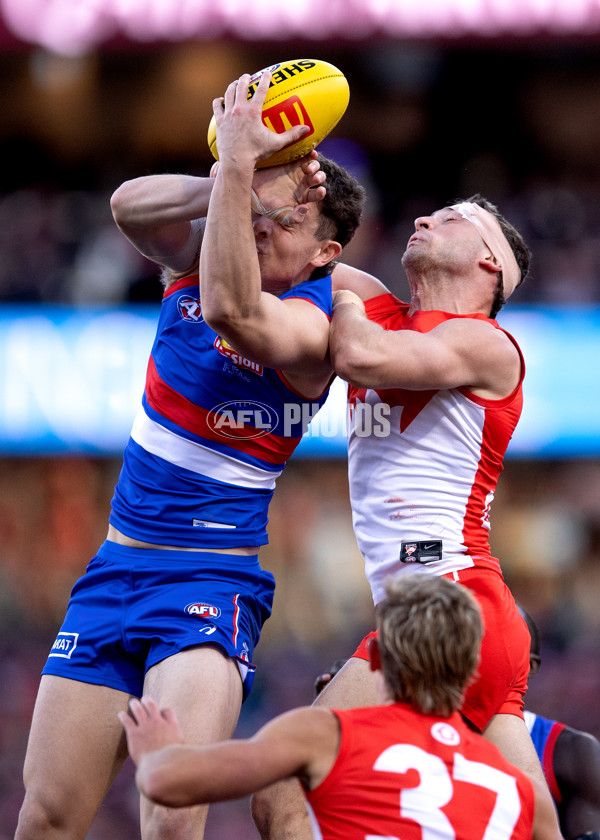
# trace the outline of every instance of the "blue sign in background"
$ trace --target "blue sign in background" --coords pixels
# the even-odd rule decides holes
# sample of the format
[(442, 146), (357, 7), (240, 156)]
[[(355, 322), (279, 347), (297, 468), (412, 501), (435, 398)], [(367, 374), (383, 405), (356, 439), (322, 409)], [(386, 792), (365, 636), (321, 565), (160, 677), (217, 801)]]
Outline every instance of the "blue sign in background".
[[(153, 340), (158, 310), (154, 305), (112, 309), (8, 305), (0, 307), (0, 455), (46, 455), (56, 453), (81, 453), (112, 456), (119, 455), (126, 441), (141, 398), (148, 356)], [(524, 411), (508, 453), (512, 457), (591, 457), (600, 455), (600, 308), (519, 307), (502, 312), (498, 321), (518, 339), (527, 363)], [(345, 427), (345, 387), (338, 379), (324, 408), (313, 422), (294, 457), (344, 457), (346, 452)]]

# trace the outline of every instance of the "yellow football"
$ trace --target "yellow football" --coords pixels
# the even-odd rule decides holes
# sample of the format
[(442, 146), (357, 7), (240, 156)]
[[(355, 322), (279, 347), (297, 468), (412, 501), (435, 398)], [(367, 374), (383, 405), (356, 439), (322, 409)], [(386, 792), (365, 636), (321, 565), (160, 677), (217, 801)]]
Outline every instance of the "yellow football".
[[(346, 111), (349, 101), (349, 85), (343, 73), (330, 63), (316, 59), (302, 59), (278, 63), (255, 73), (250, 80), (248, 98), (252, 97), (263, 73), (270, 70), (272, 77), (262, 110), (262, 122), (275, 133), (281, 133), (294, 126), (304, 124), (312, 130), (299, 141), (288, 145), (268, 158), (257, 163), (257, 169), (287, 163), (304, 156), (316, 147), (333, 129)], [(214, 115), (208, 129), (208, 145), (215, 159), (219, 160), (216, 139), (216, 125)]]

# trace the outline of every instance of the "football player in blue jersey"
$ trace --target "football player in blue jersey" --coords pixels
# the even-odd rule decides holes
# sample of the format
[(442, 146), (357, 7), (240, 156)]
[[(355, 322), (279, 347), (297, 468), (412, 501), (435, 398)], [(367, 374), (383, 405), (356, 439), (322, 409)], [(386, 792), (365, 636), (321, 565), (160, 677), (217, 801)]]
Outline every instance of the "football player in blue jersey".
[[(24, 766), (25, 795), (15, 840), (83, 840), (104, 797), (128, 754), (118, 712), (127, 710), (130, 698), (145, 695), (176, 710), (187, 742), (204, 745), (231, 737), (253, 677), (252, 653), (272, 606), (274, 579), (258, 562), (259, 547), (265, 544), (268, 507), (278, 477), (314, 413), (324, 401), (333, 375), (327, 347), (332, 306), (332, 267), (359, 224), (365, 191), (344, 169), (313, 154), (297, 162), (255, 172), (255, 162), (303, 135), (302, 125), (278, 136), (261, 125), (260, 110), (269, 82), (265, 73), (253, 99), (235, 102), (236, 82), (217, 103), (220, 162), (212, 178), (164, 174), (126, 181), (112, 196), (111, 205), (117, 225), (140, 252), (161, 266), (165, 290), (142, 399), (125, 452), (110, 511), (107, 538), (72, 591), (65, 619), (43, 669)], [(142, 840), (201, 840), (207, 815), (204, 805), (175, 813), (141, 798)], [(369, 297), (382, 291), (378, 280), (341, 265), (339, 285)], [(238, 84), (247, 90), (247, 75)]]
[[(543, 770), (558, 811), (561, 829), (565, 840), (600, 840), (600, 741), (590, 733), (575, 729), (563, 723), (545, 718), (526, 710), (525, 719), (542, 765)], [(528, 612), (518, 607), (531, 633), (530, 677), (538, 673), (541, 666), (541, 652), (540, 636), (536, 623)]]

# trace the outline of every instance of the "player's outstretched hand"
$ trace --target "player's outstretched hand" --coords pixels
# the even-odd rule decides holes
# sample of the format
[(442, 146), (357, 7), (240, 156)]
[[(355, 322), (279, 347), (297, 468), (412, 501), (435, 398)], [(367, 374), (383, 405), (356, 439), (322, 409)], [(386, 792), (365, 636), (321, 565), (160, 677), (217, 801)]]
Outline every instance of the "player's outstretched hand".
[(167, 708), (161, 710), (152, 698), (144, 696), (139, 700), (135, 698), (129, 702), (129, 712), (119, 712), (118, 716), (125, 730), (129, 753), (136, 766), (144, 754), (160, 749), (171, 744), (184, 742), (182, 731), (174, 711)]

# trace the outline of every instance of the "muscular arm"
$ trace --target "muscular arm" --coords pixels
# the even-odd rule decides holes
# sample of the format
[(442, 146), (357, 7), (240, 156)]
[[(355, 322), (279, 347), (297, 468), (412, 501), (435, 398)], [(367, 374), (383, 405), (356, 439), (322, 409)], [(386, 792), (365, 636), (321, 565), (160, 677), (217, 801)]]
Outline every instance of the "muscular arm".
[(174, 714), (169, 712), (170, 722), (151, 700), (145, 698), (141, 701), (131, 701), (132, 716), (120, 715), (126, 730), (131, 755), (137, 765), (136, 781), (142, 793), (155, 802), (172, 807), (186, 807), (194, 804), (219, 801), (243, 797), (280, 779), (298, 776), (308, 788), (314, 787), (327, 775), (335, 760), (339, 746), (339, 723), (330, 710), (309, 708), (296, 709), (271, 721), (249, 740), (232, 740), (205, 746), (196, 746), (174, 743), (166, 744), (170, 736), (158, 734), (173, 726)]
[(559, 806), (561, 825), (566, 840), (572, 840), (588, 832), (600, 832), (600, 742), (591, 734), (565, 727), (557, 738), (554, 751), (554, 770), (558, 785), (562, 795), (562, 802)]
[(397, 331), (387, 330), (368, 320), (360, 299), (346, 292), (336, 294), (330, 337), (331, 358), (336, 374), (357, 387), (402, 388), (420, 390), (466, 387), (483, 397), (500, 398), (509, 395), (518, 384), (521, 371), (521, 361), (515, 346), (503, 332), (484, 322), (471, 319), (452, 319), (444, 322), (427, 333), (405, 330)]
[[(283, 135), (275, 135), (263, 125), (260, 116), (262, 103), (268, 87), (268, 76), (264, 74), (253, 98), (248, 102), (246, 95), (248, 77), (241, 77), (238, 85), (228, 87), (223, 108), (218, 100), (214, 104), (220, 162), (210, 204), (200, 262), (200, 285), (203, 315), (207, 323), (241, 353), (262, 364), (297, 376), (294, 382), (300, 390), (318, 395), (332, 376), (328, 353), (329, 318), (317, 308), (303, 299), (281, 300), (278, 295), (310, 276), (313, 270), (325, 264), (331, 257), (316, 251), (303, 235), (309, 222), (316, 227), (317, 211), (311, 198), (317, 197), (322, 176), (315, 158), (306, 158), (301, 162), (254, 172), (255, 163), (273, 149), (273, 144), (284, 145)], [(265, 202), (270, 197), (269, 208), (290, 207), (292, 226), (284, 227), (269, 218), (267, 227), (277, 228), (257, 244), (251, 208), (251, 192), (254, 184)], [(309, 196), (310, 186), (317, 186), (317, 192)], [(282, 252), (286, 255), (287, 262), (279, 257)]]
[[(310, 303), (299, 299), (281, 300), (277, 295), (291, 287), (283, 277), (279, 286), (276, 278), (271, 289), (263, 291), (261, 269), (252, 220), (250, 201), (253, 171), (242, 169), (221, 160), (210, 206), (200, 260), (200, 287), (204, 319), (240, 352), (269, 367), (301, 370), (312, 363), (320, 362), (330, 370), (327, 355), (329, 322), (327, 316)], [(282, 229), (276, 234), (289, 250), (295, 247), (296, 229)], [(292, 201), (292, 182), (303, 182), (307, 190), (309, 181), (300, 166), (296, 164), (290, 178), (290, 205)], [(289, 167), (276, 167), (272, 174), (281, 174)], [(273, 249), (271, 241), (257, 247)]]
[(144, 256), (175, 271), (184, 271), (195, 266), (196, 256), (200, 243), (203, 224), (190, 224), (194, 220), (203, 220), (207, 213), (209, 201), (215, 179), (176, 174), (165, 174), (137, 178), (123, 183), (111, 196), (111, 208), (116, 224), (123, 233)]

